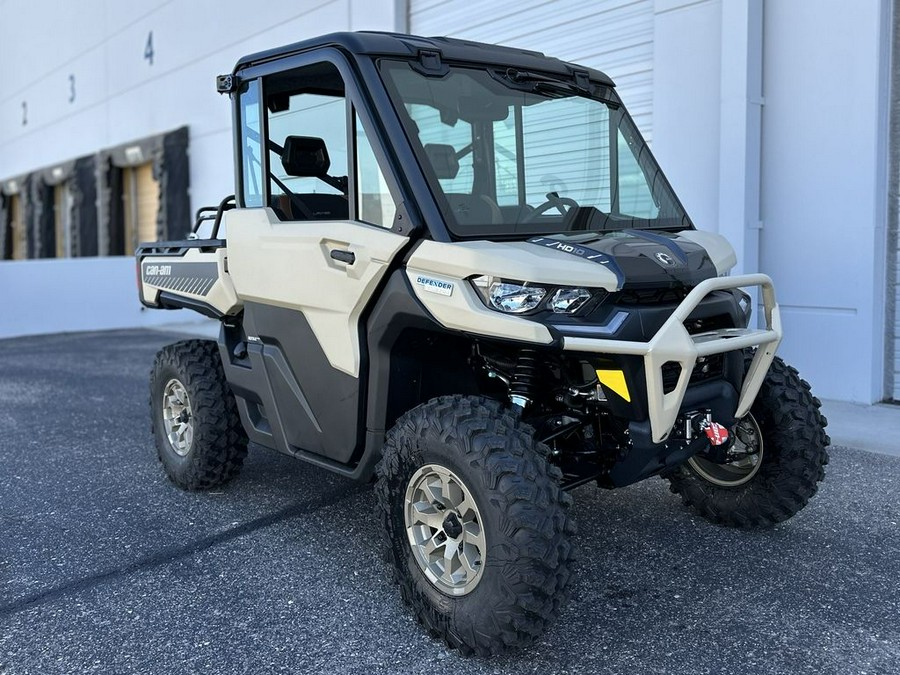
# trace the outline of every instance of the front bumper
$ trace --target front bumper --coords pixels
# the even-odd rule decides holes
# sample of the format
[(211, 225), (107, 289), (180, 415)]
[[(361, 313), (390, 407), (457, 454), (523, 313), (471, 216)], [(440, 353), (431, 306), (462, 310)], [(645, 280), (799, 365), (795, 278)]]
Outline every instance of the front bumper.
[[(765, 274), (752, 274), (742, 276), (713, 278), (701, 282), (690, 292), (653, 336), (646, 342), (628, 341), (582, 336), (563, 336), (563, 347), (566, 351), (639, 356), (643, 357), (652, 441), (658, 443), (665, 441), (671, 432), (682, 406), (696, 361), (700, 357), (757, 347), (757, 351), (744, 378), (735, 413), (736, 418), (743, 417), (749, 410), (761, 386), (782, 337), (780, 314), (775, 298), (772, 280)], [(762, 329), (738, 328), (725, 328), (691, 335), (684, 323), (705, 298), (714, 291), (739, 289), (748, 287), (760, 287), (766, 327)], [(682, 368), (674, 389), (666, 393), (663, 384), (663, 364), (675, 362)]]

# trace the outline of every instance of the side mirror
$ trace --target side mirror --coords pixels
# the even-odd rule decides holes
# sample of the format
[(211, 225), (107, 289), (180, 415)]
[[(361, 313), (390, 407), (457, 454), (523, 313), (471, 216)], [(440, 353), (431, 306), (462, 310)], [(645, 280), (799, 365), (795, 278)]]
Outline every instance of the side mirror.
[(327, 175), (330, 167), (330, 160), (324, 140), (316, 137), (288, 136), (284, 142), (281, 158), (283, 167), (287, 175), (295, 177), (313, 177), (320, 178)]

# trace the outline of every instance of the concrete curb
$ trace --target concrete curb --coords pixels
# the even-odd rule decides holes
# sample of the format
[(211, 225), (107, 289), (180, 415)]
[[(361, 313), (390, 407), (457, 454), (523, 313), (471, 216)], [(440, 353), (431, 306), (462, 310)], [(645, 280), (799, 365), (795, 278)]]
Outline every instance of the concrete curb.
[(900, 405), (884, 404), (866, 405), (834, 400), (823, 400), (822, 411), (828, 419), (828, 432), (831, 437), (833, 445), (881, 453), (900, 457)]

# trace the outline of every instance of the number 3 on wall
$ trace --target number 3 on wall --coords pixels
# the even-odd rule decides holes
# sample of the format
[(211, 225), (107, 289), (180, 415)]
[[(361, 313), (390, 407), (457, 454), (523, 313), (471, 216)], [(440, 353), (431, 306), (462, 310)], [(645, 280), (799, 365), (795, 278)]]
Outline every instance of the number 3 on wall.
[(144, 51), (144, 57), (149, 63), (149, 65), (153, 65), (154, 54), (153, 41), (153, 33), (151, 30), (148, 35)]

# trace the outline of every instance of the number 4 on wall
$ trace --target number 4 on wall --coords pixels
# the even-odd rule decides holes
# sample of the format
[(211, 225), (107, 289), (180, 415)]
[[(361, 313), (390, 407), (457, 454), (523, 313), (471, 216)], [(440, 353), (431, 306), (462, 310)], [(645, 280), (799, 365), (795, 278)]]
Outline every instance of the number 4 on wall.
[(144, 57), (149, 63), (149, 65), (153, 65), (154, 56), (153, 39), (153, 32), (149, 31), (144, 51)]

